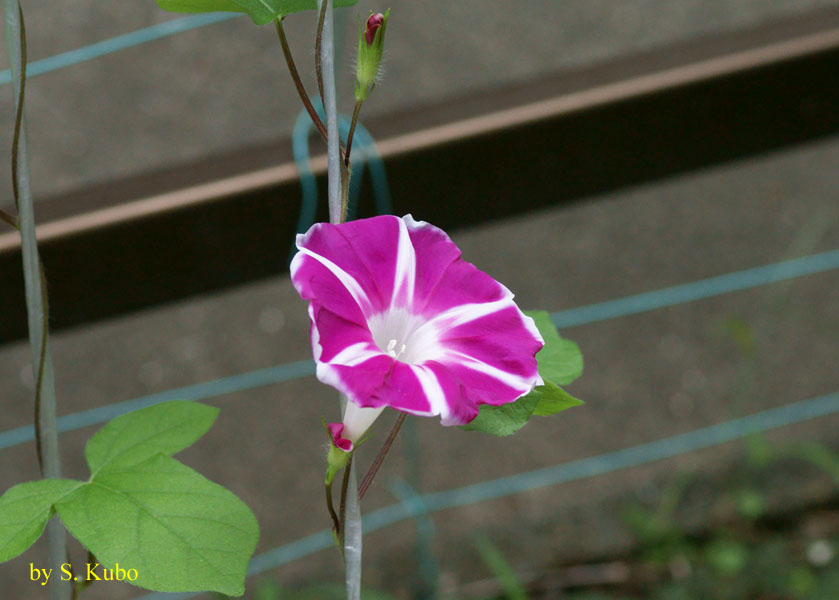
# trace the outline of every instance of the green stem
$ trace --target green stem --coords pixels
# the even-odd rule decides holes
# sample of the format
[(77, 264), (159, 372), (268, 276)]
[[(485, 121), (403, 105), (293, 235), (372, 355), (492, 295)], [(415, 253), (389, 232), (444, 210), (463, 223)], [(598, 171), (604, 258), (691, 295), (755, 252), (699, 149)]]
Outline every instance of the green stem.
[[(18, 210), (30, 346), (36, 385), (36, 415), (35, 426), (43, 445), (42, 463), (44, 478), (59, 478), (61, 473), (56, 417), (56, 404), (53, 368), (49, 346), (46, 289), (36, 241), (33, 201), (30, 184), (24, 108), (26, 39), (23, 15), (18, 0), (3, 0), (7, 45), (10, 61), (15, 104), (15, 128), (12, 151), (13, 189)], [(62, 525), (56, 518), (47, 524), (50, 566), (56, 569), (66, 558), (66, 535)], [(71, 586), (66, 582), (57, 582), (50, 587), (51, 600), (67, 600), (71, 594)]]
[(325, 12), (320, 47), (321, 63), (324, 88), (323, 101), (327, 124), (328, 188), (328, 198), (330, 219), (331, 223), (339, 223), (341, 216), (340, 180), (341, 160), (340, 142), (338, 134), (338, 122), (334, 62), (333, 0), (321, 0), (320, 8)]
[(346, 515), (346, 509), (347, 493), (350, 481), (350, 477), (352, 465), (352, 456), (351, 456), (345, 468), (342, 483), (340, 502), (339, 509), (340, 521), (339, 542), (343, 553), (344, 541), (344, 526)]
[(325, 486), (326, 500), (328, 509), (333, 522), (333, 526), (335, 530), (336, 534), (340, 534), (341, 524), (338, 516), (335, 510), (332, 497), (332, 484), (328, 482)]
[(348, 480), (347, 498), (343, 528), (343, 551), (345, 570), (346, 596), (348, 600), (361, 600), (362, 544), (363, 537), (362, 532), (362, 521), (360, 507), (358, 500), (356, 483), (357, 477), (355, 463), (349, 466), (350, 474)]
[[(324, 15), (321, 40), (318, 50), (321, 62), (323, 82), (323, 104), (327, 119), (328, 194), (330, 222), (341, 223), (341, 156), (338, 132), (338, 123), (334, 63), (333, 0), (320, 0), (320, 8)], [(360, 600), (362, 545), (362, 522), (356, 487), (356, 471), (353, 460), (346, 467), (347, 489), (344, 518), (341, 524), (347, 600)]]

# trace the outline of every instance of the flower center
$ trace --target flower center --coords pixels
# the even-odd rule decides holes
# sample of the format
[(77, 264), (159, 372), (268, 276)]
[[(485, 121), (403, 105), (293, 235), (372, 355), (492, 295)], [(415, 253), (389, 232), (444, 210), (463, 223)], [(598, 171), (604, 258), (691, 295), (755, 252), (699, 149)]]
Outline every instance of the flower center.
[(374, 342), (382, 352), (401, 362), (409, 364), (418, 364), (441, 356), (443, 352), (436, 328), (420, 316), (414, 315), (402, 308), (395, 308), (373, 316), (368, 321), (368, 326)]
[(397, 342), (395, 339), (391, 339), (386, 348), (386, 353), (393, 358), (398, 360), (400, 355), (405, 352), (407, 346), (404, 344), (402, 344), (401, 349), (396, 353), (395, 349)]

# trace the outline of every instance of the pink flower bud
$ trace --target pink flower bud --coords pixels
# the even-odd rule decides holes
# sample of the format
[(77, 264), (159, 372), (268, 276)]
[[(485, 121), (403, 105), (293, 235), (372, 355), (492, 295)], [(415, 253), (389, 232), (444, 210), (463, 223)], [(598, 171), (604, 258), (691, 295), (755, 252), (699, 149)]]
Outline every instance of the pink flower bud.
[(345, 428), (344, 424), (340, 423), (329, 423), (327, 427), (334, 445), (341, 450), (348, 452), (353, 451), (353, 442), (341, 436)]
[(384, 20), (384, 15), (381, 13), (375, 13), (368, 17), (365, 34), (365, 39), (368, 46), (373, 43), (377, 30), (382, 27)]
[(358, 21), (358, 52), (356, 66), (356, 75), (355, 96), (356, 102), (363, 102), (368, 97), (381, 73), (381, 66), (386, 29), (390, 10), (383, 13), (370, 14), (366, 22), (362, 23), (360, 15)]

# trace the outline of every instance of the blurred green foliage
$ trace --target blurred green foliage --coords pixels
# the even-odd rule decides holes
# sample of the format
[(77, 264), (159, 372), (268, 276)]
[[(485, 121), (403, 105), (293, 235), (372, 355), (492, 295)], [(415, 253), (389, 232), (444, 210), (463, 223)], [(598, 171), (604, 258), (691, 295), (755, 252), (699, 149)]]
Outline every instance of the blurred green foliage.
[[(623, 559), (630, 575), (625, 583), (604, 585), (600, 589), (552, 590), (553, 596), (531, 592), (499, 548), (485, 536), (477, 536), (474, 541), (478, 555), (494, 577), (498, 594), (481, 600), (523, 600), (553, 597), (583, 600), (839, 600), (839, 509), (819, 510), (820, 519), (827, 517), (833, 524), (820, 534), (802, 525), (813, 514), (807, 511), (786, 517), (782, 528), (768, 511), (770, 503), (765, 491), (767, 475), (780, 467), (799, 469), (812, 465), (825, 474), (839, 488), (839, 454), (826, 446), (812, 442), (796, 442), (775, 446), (764, 436), (754, 436), (746, 441), (746, 461), (728, 479), (729, 483), (713, 496), (712, 506), (703, 507), (710, 513), (717, 504), (726, 508), (725, 516), (709, 529), (696, 532), (687, 532), (680, 517), (689, 501), (691, 487), (697, 485), (699, 477), (686, 473), (678, 474), (665, 484), (652, 506), (645, 506), (637, 502), (627, 505), (623, 512), (624, 520), (636, 539), (636, 551)], [(312, 586), (294, 590), (281, 587), (269, 580), (265, 581), (246, 597), (256, 600), (342, 600), (345, 592), (342, 584)], [(362, 592), (362, 600), (395, 600), (395, 596), (367, 589)], [(438, 600), (468, 600), (449, 593)]]
[[(247, 594), (246, 598), (254, 600), (344, 600), (346, 596), (346, 590), (343, 584), (320, 584), (297, 588), (283, 587), (269, 579), (260, 582), (251, 593)], [(394, 596), (386, 593), (365, 588), (361, 592), (361, 600), (395, 600)]]
[[(636, 570), (646, 570), (648, 581), (627, 585), (633, 593), (623, 591), (573, 594), (568, 597), (575, 600), (618, 600), (642, 598), (652, 600), (689, 600), (709, 598), (716, 600), (838, 600), (839, 594), (839, 526), (839, 511), (827, 512), (835, 522), (826, 537), (819, 537), (801, 526), (774, 527), (770, 521), (766, 523), (768, 500), (759, 482), (784, 460), (789, 468), (797, 461), (811, 464), (829, 476), (834, 484), (839, 486), (839, 454), (826, 446), (811, 442), (774, 446), (762, 435), (747, 440), (747, 462), (731, 477), (729, 486), (715, 501), (728, 504), (733, 510), (723, 523), (699, 534), (687, 534), (677, 518), (678, 509), (684, 502), (693, 477), (684, 474), (677, 476), (665, 486), (655, 506), (647, 508), (635, 503), (625, 508), (624, 519), (636, 537), (639, 547)], [(793, 520), (806, 521), (807, 511), (793, 516)]]

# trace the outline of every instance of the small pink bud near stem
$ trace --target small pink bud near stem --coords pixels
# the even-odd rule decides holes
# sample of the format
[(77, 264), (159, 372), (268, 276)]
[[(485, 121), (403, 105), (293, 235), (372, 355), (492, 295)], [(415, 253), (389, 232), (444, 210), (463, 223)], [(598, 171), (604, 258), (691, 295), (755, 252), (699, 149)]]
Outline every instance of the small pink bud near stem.
[(353, 442), (350, 440), (342, 437), (345, 427), (343, 423), (328, 423), (327, 428), (332, 439), (333, 444), (338, 448), (346, 452), (349, 452), (353, 450)]
[(376, 32), (380, 28), (381, 28), (384, 22), (384, 16), (381, 12), (370, 15), (367, 21), (365, 35), (365, 39), (368, 46), (373, 44)]
[(356, 68), (355, 99), (357, 104), (365, 101), (375, 86), (376, 81), (380, 74), (384, 42), (390, 10), (389, 9), (383, 13), (371, 13), (364, 24), (359, 16), (358, 23), (358, 50)]

